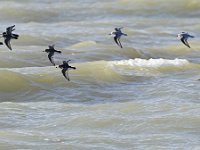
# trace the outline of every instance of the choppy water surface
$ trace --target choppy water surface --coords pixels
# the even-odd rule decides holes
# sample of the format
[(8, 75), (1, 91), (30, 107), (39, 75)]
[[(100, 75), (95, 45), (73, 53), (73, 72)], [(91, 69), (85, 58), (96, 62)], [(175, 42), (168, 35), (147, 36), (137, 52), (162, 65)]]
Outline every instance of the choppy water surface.
[[(97, 149), (102, 150), (163, 149), (191, 149), (196, 150), (200, 149), (200, 106), (199, 102), (200, 76), (200, 47), (199, 43), (200, 27), (200, 0), (156, 0), (152, 1), (146, 0), (63, 0), (54, 1), (50, 0), (5, 0), (0, 2), (0, 31), (4, 32), (5, 28), (14, 24), (16, 25), (16, 31), (20, 36), (19, 40), (12, 40), (13, 51), (9, 51), (5, 46), (0, 46), (0, 149), (47, 149), (90, 150)], [(60, 64), (63, 60), (72, 59), (71, 65), (78, 68), (69, 72), (71, 81), (65, 80), (58, 68), (52, 66), (43, 50), (50, 44), (55, 44), (55, 48), (63, 51), (62, 55), (58, 54), (54, 57), (56, 64)], [(124, 27), (123, 31), (129, 36), (120, 38), (124, 48), (120, 49), (108, 34), (112, 31), (114, 27)], [(182, 31), (190, 32), (196, 38), (188, 40), (192, 49), (187, 48), (176, 38), (176, 34)]]

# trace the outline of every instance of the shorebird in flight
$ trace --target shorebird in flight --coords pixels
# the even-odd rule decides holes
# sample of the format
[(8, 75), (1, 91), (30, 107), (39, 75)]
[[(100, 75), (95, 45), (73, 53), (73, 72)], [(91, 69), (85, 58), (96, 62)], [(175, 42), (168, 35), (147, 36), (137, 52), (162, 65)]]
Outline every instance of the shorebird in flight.
[(11, 26), (6, 28), (6, 32), (3, 32), (2, 35), (3, 39), (4, 37), (4, 42), (9, 49), (12, 50), (11, 43), (10, 44), (12, 38), (13, 39), (18, 39), (19, 35), (11, 33), (15, 30), (14, 26), (15, 28), (15, 25)]
[(47, 52), (48, 53), (48, 57), (51, 63), (55, 66), (55, 64), (52, 58), (53, 58), (54, 53), (56, 52), (57, 53), (61, 53), (61, 51), (55, 50), (54, 45), (50, 45), (48, 50), (47, 48), (46, 50), (42, 52)]
[(195, 37), (185, 32), (182, 32), (176, 36), (181, 40), (183, 44), (190, 48), (190, 46), (187, 40), (189, 39), (187, 38), (193, 38)]
[(126, 36), (128, 35), (124, 33), (123, 34), (121, 30), (123, 27), (119, 28), (115, 28), (115, 31), (112, 32), (108, 35), (114, 35), (114, 40), (117, 45), (122, 48), (123, 48), (121, 43), (120, 40), (120, 39), (122, 35)]
[(70, 69), (74, 69), (75, 71), (76, 67), (73, 67), (68, 64), (69, 62), (70, 61), (72, 60), (68, 60), (69, 61), (63, 61), (63, 63), (64, 64), (57, 66), (63, 70), (61, 71), (64, 77), (69, 81), (70, 81), (70, 80), (68, 73), (69, 68)]

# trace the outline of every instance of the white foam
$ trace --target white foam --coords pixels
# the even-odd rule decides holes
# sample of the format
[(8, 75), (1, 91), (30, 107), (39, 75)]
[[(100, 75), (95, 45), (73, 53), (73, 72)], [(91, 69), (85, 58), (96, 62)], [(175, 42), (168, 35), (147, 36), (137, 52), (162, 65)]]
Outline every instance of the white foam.
[(161, 59), (149, 59), (149, 60), (137, 58), (135, 59), (123, 60), (119, 61), (115, 61), (111, 62), (111, 65), (126, 65), (136, 67), (147, 67), (156, 68), (170, 66), (181, 66), (186, 65), (190, 63), (188, 60), (184, 59), (177, 59), (177, 58), (173, 60), (165, 59), (159, 58)]

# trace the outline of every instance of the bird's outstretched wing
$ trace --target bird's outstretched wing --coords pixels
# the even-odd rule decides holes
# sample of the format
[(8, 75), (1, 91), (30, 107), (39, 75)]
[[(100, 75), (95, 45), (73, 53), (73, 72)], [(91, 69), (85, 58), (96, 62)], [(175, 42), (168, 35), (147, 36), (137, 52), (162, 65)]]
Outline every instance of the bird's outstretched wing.
[(10, 42), (11, 38), (5, 38), (4, 42), (5, 42), (6, 45), (11, 51), (12, 49)]
[(119, 47), (123, 48), (121, 42), (120, 41), (120, 37), (119, 39), (116, 35), (114, 38), (114, 40)]
[(118, 27), (120, 28), (115, 28), (115, 31), (121, 31), (122, 28), (123, 30), (123, 27)]
[(61, 51), (55, 50), (56, 53), (63, 53)]
[(118, 33), (119, 29), (120, 28), (115, 28), (115, 32), (116, 30)]
[(182, 43), (188, 47), (190, 48), (190, 47), (189, 43), (188, 43), (186, 38), (181, 38)]
[(119, 38), (118, 41), (119, 45), (122, 49), (123, 48), (121, 43)]
[(54, 43), (53, 45), (49, 45), (49, 49), (54, 49), (54, 45), (55, 47)]
[(54, 53), (50, 53), (49, 52), (48, 57), (51, 63), (55, 66), (55, 64), (52, 58), (52, 57)]
[(13, 26), (7, 27), (6, 30), (9, 34), (10, 33), (16, 29), (14, 29), (15, 25), (14, 24)]
[(19, 38), (19, 35), (17, 34), (12, 34), (12, 36), (11, 34), (12, 38), (17, 39)]
[(116, 35), (114, 38), (115, 43), (119, 46), (120, 46), (118, 42), (118, 39)]
[(64, 68), (63, 70), (62, 68), (62, 73), (65, 78), (69, 81), (70, 81), (70, 79), (68, 73), (68, 68)]
[(71, 60), (70, 59), (65, 63), (69, 63)]

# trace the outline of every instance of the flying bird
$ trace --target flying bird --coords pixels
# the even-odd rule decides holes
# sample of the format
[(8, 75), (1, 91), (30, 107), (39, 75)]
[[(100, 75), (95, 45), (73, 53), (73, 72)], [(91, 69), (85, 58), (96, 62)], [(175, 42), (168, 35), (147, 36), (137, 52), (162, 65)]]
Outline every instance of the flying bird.
[(48, 50), (47, 48), (46, 50), (42, 52), (47, 52), (48, 53), (48, 57), (51, 63), (55, 66), (55, 64), (52, 58), (53, 58), (54, 53), (56, 52), (57, 53), (61, 53), (61, 51), (55, 50), (54, 45), (50, 45)]
[(15, 28), (15, 25), (11, 26), (6, 28), (6, 32), (3, 32), (2, 35), (3, 39), (4, 37), (4, 42), (9, 49), (12, 50), (11, 43), (10, 44), (12, 38), (13, 39), (18, 39), (19, 35), (11, 33), (15, 30), (14, 26)]
[(176, 36), (181, 40), (183, 44), (190, 48), (190, 46), (187, 40), (189, 39), (187, 38), (193, 38), (195, 37), (185, 32), (182, 32)]
[(64, 77), (69, 81), (70, 81), (70, 80), (68, 73), (69, 68), (70, 69), (74, 69), (75, 71), (76, 67), (73, 67), (68, 64), (69, 62), (70, 61), (72, 60), (68, 60), (69, 61), (63, 61), (63, 63), (64, 64), (57, 66), (63, 70), (61, 71)]
[(126, 36), (128, 35), (124, 33), (123, 34), (121, 30), (123, 27), (119, 28), (115, 28), (115, 31), (112, 32), (108, 35), (114, 35), (114, 40), (117, 45), (122, 48), (123, 48), (121, 43), (120, 40), (120, 39), (122, 35)]

